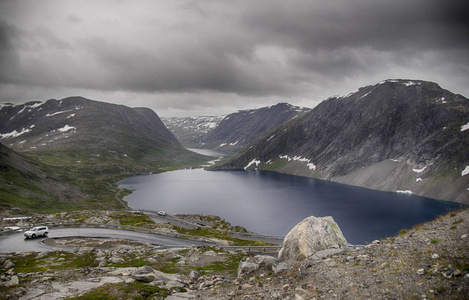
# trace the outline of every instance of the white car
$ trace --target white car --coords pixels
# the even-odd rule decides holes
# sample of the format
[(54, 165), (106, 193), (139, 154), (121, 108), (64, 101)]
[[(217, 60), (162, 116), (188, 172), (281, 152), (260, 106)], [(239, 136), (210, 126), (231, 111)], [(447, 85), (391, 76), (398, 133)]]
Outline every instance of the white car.
[(165, 216), (168, 214), (164, 211), (158, 211), (157, 214), (161, 216)]
[(37, 227), (33, 227), (24, 233), (24, 237), (27, 238), (33, 238), (41, 236), (47, 236), (47, 235), (49, 232), (49, 230), (47, 226), (35, 226)]

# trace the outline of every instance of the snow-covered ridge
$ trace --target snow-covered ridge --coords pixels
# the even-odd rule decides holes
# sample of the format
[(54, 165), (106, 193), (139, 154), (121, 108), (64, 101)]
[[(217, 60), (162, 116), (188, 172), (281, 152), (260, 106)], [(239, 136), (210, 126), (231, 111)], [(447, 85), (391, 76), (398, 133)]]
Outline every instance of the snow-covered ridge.
[(418, 82), (416, 82), (409, 80), (405, 81), (403, 80), (390, 79), (379, 82), (378, 85), (379, 85), (387, 83), (401, 83), (405, 85), (406, 86), (420, 85), (422, 83)]

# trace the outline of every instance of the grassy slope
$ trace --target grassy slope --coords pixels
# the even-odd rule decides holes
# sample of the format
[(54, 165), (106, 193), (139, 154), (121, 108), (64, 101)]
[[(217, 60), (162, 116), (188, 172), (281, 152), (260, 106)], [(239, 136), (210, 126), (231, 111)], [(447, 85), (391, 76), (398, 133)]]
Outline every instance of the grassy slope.
[[(176, 160), (169, 162), (148, 155), (145, 159), (137, 160), (133, 159), (119, 160), (109, 156), (91, 157), (86, 152), (74, 151), (53, 151), (26, 155), (17, 153), (3, 146), (0, 161), (0, 206), (4, 209), (18, 208), (22, 210), (38, 212), (54, 212), (79, 209), (120, 209), (124, 208), (116, 199), (116, 195), (119, 191), (114, 183), (128, 176), (161, 172), (189, 166), (195, 166), (207, 160), (201, 156), (194, 155), (189, 152), (177, 155)], [(119, 193), (120, 198), (126, 193)]]

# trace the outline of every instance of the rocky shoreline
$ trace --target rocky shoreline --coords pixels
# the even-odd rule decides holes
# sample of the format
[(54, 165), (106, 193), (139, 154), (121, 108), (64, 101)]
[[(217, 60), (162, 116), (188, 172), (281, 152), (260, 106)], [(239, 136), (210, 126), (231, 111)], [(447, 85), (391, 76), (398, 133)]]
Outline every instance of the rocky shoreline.
[(34, 253), (9, 253), (0, 255), (0, 299), (92, 299), (98, 296), (121, 298), (166, 299), (393, 299), (469, 299), (469, 210), (446, 214), (434, 221), (422, 224), (400, 232), (398, 236), (386, 238), (361, 247), (349, 246), (335, 247), (317, 252), (307, 257), (300, 257), (292, 261), (280, 261), (271, 256), (255, 255), (241, 251), (229, 251), (216, 247), (193, 247), (185, 249), (160, 249), (150, 245), (109, 243), (108, 248), (93, 244), (78, 248), (73, 253), (56, 249), (50, 252)]

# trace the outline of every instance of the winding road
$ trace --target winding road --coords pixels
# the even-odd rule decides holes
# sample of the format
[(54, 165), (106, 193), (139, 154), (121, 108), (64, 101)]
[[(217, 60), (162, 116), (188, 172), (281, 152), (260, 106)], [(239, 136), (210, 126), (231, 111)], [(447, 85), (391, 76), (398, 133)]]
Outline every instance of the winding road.
[[(214, 245), (207, 242), (176, 237), (172, 237), (149, 233), (138, 232), (129, 230), (102, 228), (91, 228), (78, 227), (74, 228), (51, 228), (48, 236), (49, 238), (72, 237), (98, 237), (113, 238), (136, 241), (145, 242), (155, 245), (170, 247), (189, 247), (193, 245)], [(23, 232), (19, 232), (0, 237), (0, 253), (21, 252), (38, 252), (49, 251), (58, 246), (47, 245), (41, 242), (44, 238), (24, 239)]]

